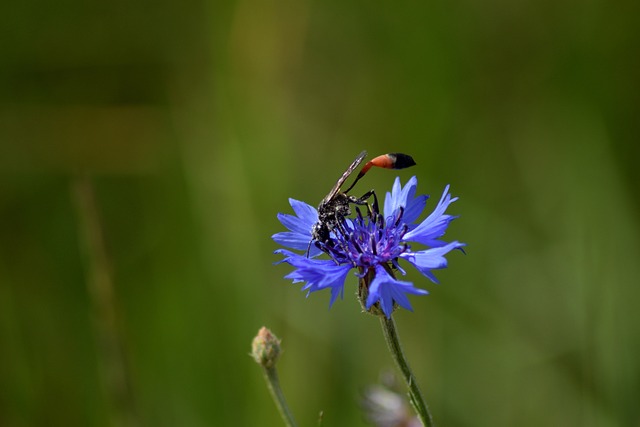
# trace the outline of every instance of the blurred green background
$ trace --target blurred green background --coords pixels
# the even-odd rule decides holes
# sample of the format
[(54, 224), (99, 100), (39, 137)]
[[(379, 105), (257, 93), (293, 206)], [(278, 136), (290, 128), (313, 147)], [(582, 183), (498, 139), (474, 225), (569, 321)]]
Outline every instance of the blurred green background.
[[(327, 310), (329, 294), (317, 293), (308, 298), (283, 278), (290, 268), (277, 265), (271, 235), (282, 230), (275, 213), (289, 211), (288, 196), (316, 204), (362, 148), (374, 155), (396, 150), (412, 154), (419, 166), (399, 173), (404, 181), (416, 173), (420, 191), (437, 199), (447, 182), (459, 198), (450, 211), (461, 216), (451, 226), (446, 237), (468, 243), (467, 256), (453, 252), (437, 286), (411, 271), (408, 278), (432, 295), (411, 298), (415, 311), (395, 314), (407, 353), (439, 426), (637, 426), (640, 391), (639, 226), (640, 3), (616, 0), (397, 2), (257, 0), (215, 1), (3, 2), (0, 11), (0, 426), (281, 426), (259, 370), (248, 354), (252, 337), (265, 324), (283, 340), (285, 351), (280, 363), (281, 381), (300, 425), (313, 426), (321, 409), (325, 426), (363, 426), (358, 393), (392, 365), (377, 320), (361, 313), (355, 297), (355, 279), (346, 285), (345, 299)], [(395, 173), (375, 169), (359, 189), (389, 190)]]

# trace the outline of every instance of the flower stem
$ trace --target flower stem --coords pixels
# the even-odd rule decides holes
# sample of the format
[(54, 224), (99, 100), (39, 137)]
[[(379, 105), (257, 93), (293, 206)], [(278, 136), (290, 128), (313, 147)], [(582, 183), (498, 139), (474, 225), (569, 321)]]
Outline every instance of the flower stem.
[(404, 380), (409, 388), (409, 393), (410, 401), (422, 423), (426, 427), (433, 427), (433, 420), (426, 403), (419, 388), (417, 381), (411, 370), (405, 357), (401, 346), (393, 317), (379, 316), (386, 343), (397, 366), (401, 372)]
[(263, 371), (268, 388), (286, 426), (289, 427), (296, 427), (297, 425), (287, 404), (284, 394), (281, 389), (276, 368), (272, 366), (270, 367), (263, 367)]

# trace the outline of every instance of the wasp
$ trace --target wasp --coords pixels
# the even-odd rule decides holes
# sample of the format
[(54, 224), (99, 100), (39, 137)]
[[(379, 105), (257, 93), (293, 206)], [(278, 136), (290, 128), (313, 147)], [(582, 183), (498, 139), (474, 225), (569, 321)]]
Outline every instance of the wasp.
[(368, 191), (360, 197), (347, 194), (364, 175), (373, 167), (392, 169), (403, 169), (416, 164), (411, 156), (400, 153), (389, 153), (376, 157), (364, 165), (354, 181), (345, 191), (340, 190), (344, 183), (361, 163), (367, 155), (367, 151), (362, 151), (351, 164), (338, 180), (330, 191), (322, 200), (318, 206), (318, 221), (312, 226), (312, 239), (309, 244), (309, 249), (312, 242), (328, 243), (330, 239), (330, 234), (335, 228), (342, 229), (342, 223), (347, 216), (351, 215), (350, 204), (366, 205), (370, 214), (371, 210), (368, 203), (368, 199), (374, 196), (373, 211), (378, 213), (378, 206), (377, 197), (374, 190)]

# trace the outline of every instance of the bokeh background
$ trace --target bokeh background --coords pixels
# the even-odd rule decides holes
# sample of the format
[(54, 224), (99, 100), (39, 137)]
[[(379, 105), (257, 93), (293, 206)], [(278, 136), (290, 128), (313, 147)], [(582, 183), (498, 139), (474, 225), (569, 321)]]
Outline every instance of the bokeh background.
[[(432, 294), (412, 299), (415, 311), (395, 314), (406, 351), (439, 426), (640, 426), (639, 194), (640, 2), (614, 0), (398, 2), (256, 0), (222, 1), (36, 1), (2, 3), (0, 16), (0, 426), (281, 426), (259, 369), (248, 355), (252, 336), (265, 324), (283, 340), (285, 351), (280, 363), (281, 381), (299, 425), (316, 425), (320, 410), (326, 426), (365, 426), (359, 407), (359, 393), (392, 365), (377, 320), (361, 313), (355, 297), (355, 279), (347, 284), (345, 298), (328, 311), (328, 294), (317, 293), (306, 299), (298, 287), (282, 279), (289, 267), (274, 264), (272, 234), (282, 230), (275, 213), (289, 211), (289, 196), (316, 204), (362, 148), (374, 155), (396, 150), (412, 154), (419, 165), (399, 174), (403, 180), (417, 174), (420, 191), (437, 199), (447, 183), (460, 198), (450, 211), (461, 216), (449, 228), (447, 238), (468, 242), (467, 256), (453, 252), (437, 286), (411, 271), (408, 278)], [(358, 187), (388, 191), (396, 173), (374, 169)]]

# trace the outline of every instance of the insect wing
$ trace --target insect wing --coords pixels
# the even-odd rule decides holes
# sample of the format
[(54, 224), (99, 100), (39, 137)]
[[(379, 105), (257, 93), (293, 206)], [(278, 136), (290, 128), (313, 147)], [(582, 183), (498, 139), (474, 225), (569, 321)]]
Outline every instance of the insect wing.
[(348, 178), (359, 165), (366, 156), (368, 152), (365, 150), (360, 153), (343, 174), (331, 190), (323, 200), (322, 203), (326, 203), (333, 199), (340, 189), (340, 188)]

